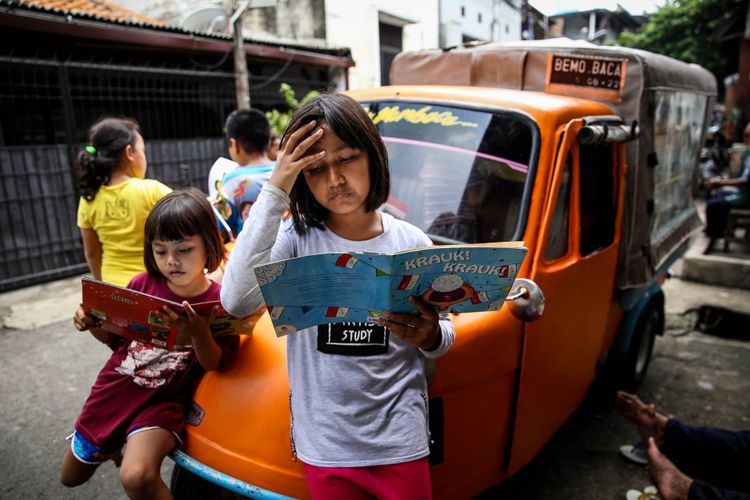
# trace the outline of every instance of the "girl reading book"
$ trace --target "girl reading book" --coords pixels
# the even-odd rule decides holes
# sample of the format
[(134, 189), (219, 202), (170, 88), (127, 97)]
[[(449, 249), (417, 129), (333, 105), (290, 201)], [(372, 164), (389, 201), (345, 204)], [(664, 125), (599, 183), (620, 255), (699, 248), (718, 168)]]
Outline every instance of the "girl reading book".
[[(425, 359), (442, 356), (452, 344), (455, 332), (449, 319), (418, 298), (413, 298), (420, 315), (387, 313), (387, 319), (376, 325), (332, 324), (304, 329), (287, 337), (288, 365), (292, 419), (292, 451), (302, 460), (312, 498), (430, 497), (428, 405)], [(431, 244), (429, 238), (417, 228), (377, 209), (388, 199), (390, 182), (386, 148), (372, 121), (357, 102), (342, 94), (326, 94), (309, 101), (295, 112), (284, 135), (276, 165), (268, 182), (264, 185), (246, 224), (250, 230), (241, 232), (226, 269), (221, 303), (230, 314), (246, 315), (263, 305), (253, 265), (315, 253), (359, 251), (387, 253)], [(358, 328), (373, 330), (367, 342), (333, 342), (337, 328)], [(282, 222), (282, 213), (291, 208), (292, 217)]]
[(91, 273), (97, 279), (124, 287), (136, 273), (144, 271), (143, 258), (143, 225), (153, 205), (171, 189), (155, 179), (145, 179), (147, 164), (144, 141), (137, 123), (133, 120), (120, 118), (103, 118), (91, 126), (89, 133), (89, 143), (79, 154), (76, 161), (80, 177), (79, 187), (81, 194), (78, 208), (77, 221), (82, 238), (85, 258)]
[(214, 338), (208, 328), (216, 310), (207, 317), (198, 315), (189, 304), (219, 300), (220, 285), (209, 280), (205, 273), (216, 269), (224, 257), (224, 251), (214, 214), (204, 194), (194, 188), (170, 193), (155, 204), (145, 223), (144, 260), (147, 271), (132, 278), (126, 287), (182, 304), (187, 314), (181, 314), (167, 306), (154, 313), (159, 324), (173, 327), (191, 338), (192, 346), (170, 351), (115, 336), (98, 328), (98, 320), (81, 307), (75, 312), (74, 323), (79, 331), (89, 330), (97, 339), (109, 345), (114, 351), (100, 372), (78, 418), (62, 464), (61, 481), (66, 486), (77, 486), (87, 481), (101, 463), (111, 458), (121, 462), (119, 478), (129, 498), (172, 498), (161, 478), (160, 466), (167, 453), (179, 444), (184, 427), (184, 415), (195, 385), (203, 370), (214, 370), (224, 366), (237, 343), (237, 336)]

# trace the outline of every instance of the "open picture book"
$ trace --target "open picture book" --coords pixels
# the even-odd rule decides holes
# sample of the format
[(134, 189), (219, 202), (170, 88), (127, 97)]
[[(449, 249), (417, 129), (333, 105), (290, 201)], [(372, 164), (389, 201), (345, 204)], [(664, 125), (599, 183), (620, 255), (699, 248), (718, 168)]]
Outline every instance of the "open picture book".
[[(84, 309), (102, 322), (100, 328), (114, 334), (139, 341), (145, 344), (170, 350), (190, 345), (191, 341), (190, 336), (180, 336), (176, 330), (163, 324), (155, 313), (163, 310), (163, 306), (167, 305), (176, 311), (186, 313), (182, 304), (137, 291), (103, 282), (85, 274), (82, 278), (82, 300)], [(261, 310), (242, 318), (233, 317), (223, 309), (219, 301), (190, 304), (198, 314), (208, 316), (214, 306), (217, 306), (216, 316), (209, 326), (213, 336), (236, 334), (250, 335), (255, 324), (266, 310)]]
[(277, 335), (286, 335), (305, 328), (322, 324), (349, 322), (375, 322), (383, 312), (416, 313), (417, 307), (409, 300), (409, 296), (419, 296), (440, 311), (473, 312), (501, 309), (527, 251), (522, 242), (503, 243), (435, 246), (412, 249), (393, 254), (357, 253), (333, 253), (309, 255), (256, 266), (254, 271)]

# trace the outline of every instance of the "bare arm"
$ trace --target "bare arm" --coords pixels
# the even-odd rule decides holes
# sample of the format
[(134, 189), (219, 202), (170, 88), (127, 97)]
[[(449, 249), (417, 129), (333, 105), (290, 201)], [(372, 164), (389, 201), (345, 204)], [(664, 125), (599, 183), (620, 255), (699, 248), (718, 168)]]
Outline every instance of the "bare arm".
[(403, 340), (419, 348), (427, 358), (436, 358), (442, 356), (451, 346), (455, 338), (455, 330), (449, 318), (447, 313), (435, 311), (420, 297), (410, 297), (410, 301), (418, 308), (418, 314), (404, 314), (385, 312), (379, 323), (389, 328), (392, 333)]
[(272, 256), (279, 258), (289, 257), (276, 243), (281, 214), (289, 207), (288, 195), (297, 177), (301, 171), (322, 157), (324, 152), (305, 157), (306, 150), (320, 138), (322, 131), (310, 134), (316, 124), (312, 121), (292, 134), (279, 155), (277, 163), (268, 182), (262, 189), (245, 225), (245, 229), (240, 234), (230, 256), (223, 278), (221, 293), (221, 305), (230, 313), (239, 317), (247, 315), (263, 305), (262, 297), (253, 269), (254, 265), (269, 262)]
[(90, 271), (94, 278), (101, 280), (102, 251), (102, 247), (97, 234), (95, 230), (90, 228), (80, 228), (83, 245), (85, 259), (88, 265)]
[(170, 324), (179, 332), (188, 334), (191, 338), (194, 351), (199, 362), (205, 370), (216, 370), (222, 366), (222, 351), (210, 331), (209, 326), (216, 314), (216, 307), (213, 308), (209, 316), (201, 316), (193, 309), (187, 301), (182, 301), (187, 315), (181, 315), (168, 306), (164, 306), (163, 311), (159, 314), (166, 324)]

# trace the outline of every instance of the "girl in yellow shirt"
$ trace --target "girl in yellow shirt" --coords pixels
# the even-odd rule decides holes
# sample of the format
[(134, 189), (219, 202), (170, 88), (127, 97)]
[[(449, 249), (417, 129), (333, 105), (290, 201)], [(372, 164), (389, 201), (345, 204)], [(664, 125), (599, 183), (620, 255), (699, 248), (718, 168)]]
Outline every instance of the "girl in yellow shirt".
[(143, 238), (145, 221), (153, 205), (172, 189), (157, 181), (144, 178), (147, 167), (144, 141), (137, 123), (130, 119), (104, 118), (93, 124), (89, 132), (89, 144), (78, 154), (77, 163), (80, 178), (79, 187), (82, 195), (79, 202), (77, 222), (82, 238), (85, 257), (90, 271), (95, 278), (124, 287), (133, 276), (145, 270), (143, 258), (144, 245)]

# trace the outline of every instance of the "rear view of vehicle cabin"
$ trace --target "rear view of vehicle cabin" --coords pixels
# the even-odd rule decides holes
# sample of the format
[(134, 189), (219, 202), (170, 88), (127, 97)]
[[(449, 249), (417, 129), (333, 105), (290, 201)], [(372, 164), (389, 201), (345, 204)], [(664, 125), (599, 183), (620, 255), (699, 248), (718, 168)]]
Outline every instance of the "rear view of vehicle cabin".
[[(642, 51), (567, 41), (547, 41), (404, 53), (393, 61), (390, 87), (350, 92), (369, 112), (388, 147), (392, 179), (391, 197), (383, 209), (422, 228), (437, 244), (524, 241), (529, 251), (517, 276), (535, 281), (546, 297), (544, 315), (534, 323), (518, 320), (507, 307), (498, 312), (452, 314), (457, 341), (430, 373), (431, 474), (436, 498), (470, 497), (514, 474), (533, 458), (581, 402), (598, 373), (621, 387), (636, 388), (646, 374), (655, 336), (663, 331), (663, 294), (660, 287), (670, 265), (684, 252), (689, 236), (701, 225), (690, 194), (709, 110), (716, 95), (716, 82), (708, 70)], [(182, 451), (177, 452), (174, 488), (193, 488), (197, 476), (223, 488), (258, 498), (305, 497), (307, 492), (301, 464), (291, 461), (284, 340), (276, 337), (266, 317), (243, 343), (237, 361), (225, 371), (206, 374), (195, 396), (196, 415)]]

